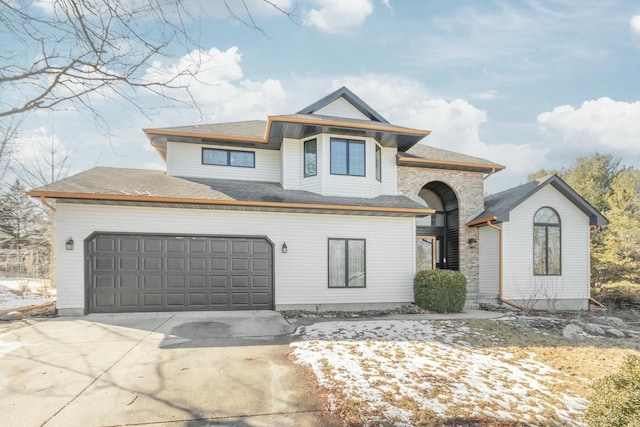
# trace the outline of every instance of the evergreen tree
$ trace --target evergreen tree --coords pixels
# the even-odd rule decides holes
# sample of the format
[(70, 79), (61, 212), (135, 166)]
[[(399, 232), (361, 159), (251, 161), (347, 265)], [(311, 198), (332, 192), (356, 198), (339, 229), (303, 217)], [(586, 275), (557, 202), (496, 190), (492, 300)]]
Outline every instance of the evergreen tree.
[(42, 247), (47, 245), (46, 241), (48, 221), (37, 204), (26, 194), (26, 187), (18, 179), (9, 188), (0, 194), (0, 228), (7, 233), (14, 237), (3, 244), (3, 247), (16, 249), (19, 248)]

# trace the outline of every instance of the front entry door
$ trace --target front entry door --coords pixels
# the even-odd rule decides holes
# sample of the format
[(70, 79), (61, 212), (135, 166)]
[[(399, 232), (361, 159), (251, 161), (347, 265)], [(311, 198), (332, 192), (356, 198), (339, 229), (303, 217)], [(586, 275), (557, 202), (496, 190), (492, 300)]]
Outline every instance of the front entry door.
[(445, 263), (443, 247), (443, 238), (439, 236), (417, 236), (416, 253), (416, 271), (439, 269), (443, 269), (445, 267)]

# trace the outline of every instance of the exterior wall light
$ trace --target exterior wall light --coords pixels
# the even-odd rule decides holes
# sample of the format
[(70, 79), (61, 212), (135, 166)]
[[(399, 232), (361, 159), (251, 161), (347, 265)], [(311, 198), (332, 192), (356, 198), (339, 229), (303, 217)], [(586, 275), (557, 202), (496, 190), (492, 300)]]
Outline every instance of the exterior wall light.
[(67, 241), (65, 243), (65, 249), (68, 250), (74, 250), (74, 240), (71, 238), (73, 237), (69, 237)]
[(287, 253), (288, 251), (288, 249), (285, 241), (282, 246), (282, 253)]
[(468, 242), (469, 246), (471, 249), (475, 249), (477, 246), (477, 239), (473, 238), (469, 238)]

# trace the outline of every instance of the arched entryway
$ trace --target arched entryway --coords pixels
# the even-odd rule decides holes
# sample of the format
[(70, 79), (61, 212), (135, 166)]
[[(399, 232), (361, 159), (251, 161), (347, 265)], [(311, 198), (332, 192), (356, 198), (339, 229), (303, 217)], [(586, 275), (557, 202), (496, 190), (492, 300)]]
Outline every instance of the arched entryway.
[(418, 238), (416, 255), (417, 271), (428, 269), (442, 269), (459, 270), (460, 261), (459, 250), (459, 212), (458, 199), (455, 193), (446, 183), (434, 181), (424, 185), (418, 194), (418, 201), (428, 207), (436, 210), (436, 213), (423, 218), (418, 218), (416, 222), (416, 234)]

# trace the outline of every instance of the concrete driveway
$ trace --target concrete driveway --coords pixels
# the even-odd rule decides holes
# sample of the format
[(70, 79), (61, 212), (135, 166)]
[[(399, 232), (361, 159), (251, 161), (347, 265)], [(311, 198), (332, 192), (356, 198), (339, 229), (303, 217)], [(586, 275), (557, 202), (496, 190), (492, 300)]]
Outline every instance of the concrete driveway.
[(186, 313), (152, 313), (105, 315), (91, 315), (79, 318), (57, 318), (14, 330), (0, 337), (0, 412), (3, 426), (104, 426), (127, 425), (214, 426), (307, 426), (332, 425), (337, 421), (323, 416), (318, 400), (299, 367), (290, 362), (286, 355), (293, 328), (276, 312), (245, 312), (205, 313), (190, 312)]

